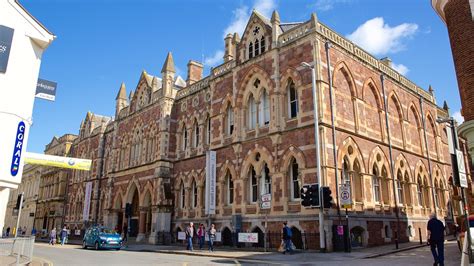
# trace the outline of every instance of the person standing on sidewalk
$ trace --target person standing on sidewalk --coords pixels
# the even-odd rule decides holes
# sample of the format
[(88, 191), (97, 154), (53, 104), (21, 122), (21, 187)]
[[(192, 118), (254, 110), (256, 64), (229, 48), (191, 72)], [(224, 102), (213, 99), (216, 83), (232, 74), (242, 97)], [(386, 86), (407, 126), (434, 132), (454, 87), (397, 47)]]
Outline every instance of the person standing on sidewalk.
[(216, 232), (215, 225), (213, 224), (211, 224), (211, 228), (210, 228), (208, 233), (209, 237), (209, 243), (208, 241), (209, 248), (209, 252), (213, 252), (214, 250), (213, 246), (213, 242), (215, 241), (216, 236)]
[(123, 231), (122, 229), (123, 235), (123, 243), (127, 243), (128, 246), (128, 227), (127, 223), (124, 223), (123, 226)]
[(192, 223), (191, 221), (188, 227), (187, 227), (185, 231), (187, 243), (187, 250), (193, 251), (193, 245), (192, 241), (194, 233), (193, 221)]
[(292, 249), (292, 245), (291, 241), (292, 237), (292, 233), (291, 229), (287, 226), (287, 222), (284, 222), (283, 225), (282, 234), (283, 232), (284, 249), (286, 249), (283, 252), (284, 255), (287, 251), (288, 252), (291, 254), (293, 250)]
[(203, 224), (201, 223), (199, 226), (197, 233), (198, 238), (199, 242), (199, 247), (201, 250), (203, 246), (205, 241), (205, 228)]
[(427, 238), (430, 245), (432, 254), (434, 259), (434, 265), (444, 266), (444, 237), (445, 227), (443, 223), (436, 218), (436, 213), (432, 213), (428, 222), (427, 227), (428, 234)]

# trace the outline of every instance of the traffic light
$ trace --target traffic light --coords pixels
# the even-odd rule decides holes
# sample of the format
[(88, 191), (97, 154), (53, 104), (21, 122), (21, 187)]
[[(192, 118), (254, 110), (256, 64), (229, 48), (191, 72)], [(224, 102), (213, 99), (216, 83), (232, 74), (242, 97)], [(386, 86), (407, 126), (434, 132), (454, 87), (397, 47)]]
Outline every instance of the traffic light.
[(125, 210), (125, 217), (127, 218), (131, 216), (132, 208), (131, 204), (130, 203), (126, 203)]
[(320, 205), (319, 189), (319, 185), (317, 184), (312, 184), (310, 188), (311, 194), (310, 192), (311, 202), (311, 206), (315, 207), (319, 207)]
[(302, 206), (307, 207), (311, 206), (311, 190), (309, 185), (305, 185), (301, 188), (300, 192), (301, 196), (301, 202)]
[(332, 193), (329, 187), (322, 187), (321, 189), (322, 191), (323, 197), (323, 207), (326, 208), (331, 208), (334, 203), (331, 194)]

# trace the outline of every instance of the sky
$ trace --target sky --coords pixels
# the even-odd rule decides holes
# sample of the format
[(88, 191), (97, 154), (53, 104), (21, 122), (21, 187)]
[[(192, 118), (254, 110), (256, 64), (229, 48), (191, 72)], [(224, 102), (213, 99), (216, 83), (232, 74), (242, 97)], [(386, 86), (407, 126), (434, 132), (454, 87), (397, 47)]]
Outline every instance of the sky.
[(224, 36), (230, 32), (242, 33), (253, 8), (269, 18), (273, 10), (278, 10), (282, 22), (298, 22), (308, 20), (314, 11), (320, 21), (354, 42), (378, 58), (388, 57), (392, 59), (394, 68), (421, 87), (427, 89), (430, 84), (433, 88), (439, 106), (446, 100), (454, 117), (460, 120), (460, 100), (447, 30), (445, 25), (432, 8), (429, 0), (239, 0), (235, 1), (223, 0), (20, 0), (27, 10), (58, 37), (43, 55), (40, 78), (57, 82), (58, 86), (55, 103), (36, 98), (33, 113), (33, 125), (31, 129), (27, 151), (41, 153), (54, 136), (61, 136), (67, 133), (78, 134), (80, 124), (88, 111), (102, 115), (113, 116), (115, 111), (115, 98), (121, 83), (125, 83), (128, 92), (135, 89), (142, 71), (159, 76), (168, 51), (172, 52), (178, 75), (186, 79), (187, 62), (191, 59), (204, 62), (206, 73), (214, 66), (221, 64), (224, 46)]

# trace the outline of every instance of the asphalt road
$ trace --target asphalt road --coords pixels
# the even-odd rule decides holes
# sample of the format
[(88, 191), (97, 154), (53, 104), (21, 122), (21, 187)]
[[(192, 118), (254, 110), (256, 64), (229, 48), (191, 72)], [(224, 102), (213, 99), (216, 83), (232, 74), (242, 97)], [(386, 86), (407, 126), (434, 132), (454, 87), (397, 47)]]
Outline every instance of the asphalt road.
[[(190, 265), (322, 265), (326, 266), (331, 265), (341, 265), (360, 266), (377, 265), (389, 266), (396, 265), (404, 266), (411, 265), (432, 265), (433, 262), (429, 247), (420, 248), (376, 258), (370, 259), (356, 259), (345, 258), (337, 253), (320, 254), (318, 253), (308, 253), (288, 255), (281, 259), (282, 257), (274, 258), (266, 256), (267, 261), (248, 259), (232, 259), (159, 253), (127, 251), (123, 250), (119, 251), (113, 251), (103, 250), (97, 251), (89, 249), (85, 251), (78, 246), (50, 246), (43, 244), (36, 244), (34, 254), (36, 256), (51, 261), (54, 266), (71, 265), (181, 265), (185, 266)], [(454, 242), (446, 243), (445, 253), (446, 257), (445, 265), (460, 265), (460, 254)]]

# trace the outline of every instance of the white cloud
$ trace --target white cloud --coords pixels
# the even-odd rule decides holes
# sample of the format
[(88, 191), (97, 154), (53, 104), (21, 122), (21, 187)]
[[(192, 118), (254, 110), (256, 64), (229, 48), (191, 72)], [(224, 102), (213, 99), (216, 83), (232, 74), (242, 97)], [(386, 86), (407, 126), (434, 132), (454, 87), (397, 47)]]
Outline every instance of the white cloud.
[(335, 4), (342, 3), (346, 3), (352, 1), (350, 0), (318, 0), (314, 3), (314, 7), (319, 11), (327, 11), (333, 9)]
[(223, 60), (224, 52), (223, 50), (219, 50), (215, 52), (213, 56), (204, 58), (204, 65), (209, 66), (214, 66), (218, 64)]
[(352, 33), (346, 36), (351, 40), (369, 52), (375, 55), (382, 55), (399, 52), (405, 48), (403, 41), (408, 38), (414, 36), (418, 29), (418, 25), (411, 23), (405, 23), (392, 27), (385, 23), (383, 17), (377, 17), (367, 21), (361, 25)]
[(402, 64), (398, 64), (392, 63), (392, 68), (399, 72), (400, 74), (405, 75), (409, 72), (408, 66), (407, 68), (406, 66)]
[(275, 0), (258, 0), (254, 2), (253, 9), (255, 9), (263, 15), (269, 18), (271, 17), (272, 12), (276, 9), (277, 5)]
[(464, 121), (464, 117), (462, 116), (460, 111), (458, 111), (453, 114), (453, 118), (460, 124), (462, 124)]

